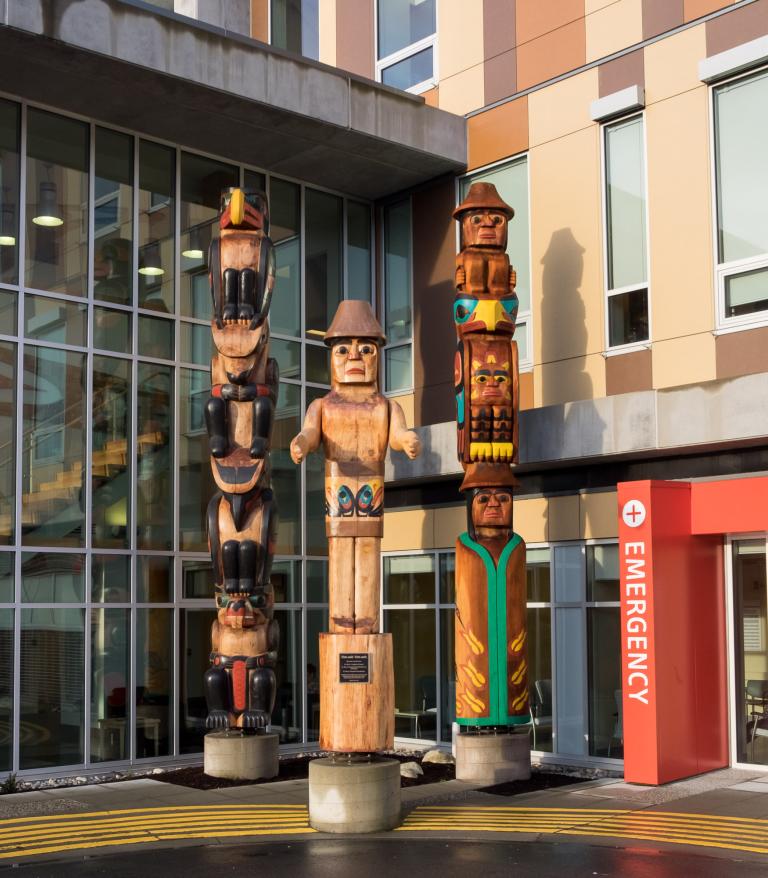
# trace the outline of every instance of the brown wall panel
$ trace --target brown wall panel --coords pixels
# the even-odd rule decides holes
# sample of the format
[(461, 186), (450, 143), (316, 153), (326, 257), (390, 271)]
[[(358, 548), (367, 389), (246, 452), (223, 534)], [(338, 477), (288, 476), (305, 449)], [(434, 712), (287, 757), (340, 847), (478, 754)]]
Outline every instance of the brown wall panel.
[(375, 72), (374, 49), (374, 15), (373, 0), (337, 0), (336, 17), (336, 66), (348, 71), (373, 79)]
[(556, 2), (542, 2), (542, 0), (515, 0), (516, 36), (516, 42), (518, 46), (536, 39), (583, 18), (585, 14), (585, 5), (584, 0), (556, 0)]
[(514, 48), (516, 39), (515, 20), (515, 3), (508, 0), (483, 0), (484, 93), (485, 104), (489, 104), (515, 93), (516, 89), (516, 55)]
[(763, 327), (739, 332), (725, 334), (717, 336), (715, 341), (716, 359), (716, 379), (723, 379), (737, 377), (742, 375), (768, 372), (768, 328)]
[(640, 49), (600, 65), (598, 69), (599, 92), (600, 98), (633, 85), (644, 86), (645, 79), (644, 66), (644, 51)]
[(255, 39), (267, 43), (269, 42), (269, 0), (251, 0), (250, 6), (251, 10), (251, 36)]
[(513, 49), (486, 60), (484, 64), (484, 96), (485, 104), (491, 104), (514, 94), (516, 90), (517, 72), (516, 50)]
[(696, 19), (730, 5), (735, 1), (733, 0), (684, 0), (684, 20), (688, 22)]
[(526, 96), (468, 118), (468, 165), (470, 169), (479, 167), (526, 150), (529, 144), (528, 111), (528, 98)]
[(708, 55), (714, 55), (755, 39), (768, 33), (768, 0), (757, 0), (755, 2), (708, 21), (706, 25), (706, 39)]
[(522, 42), (518, 34), (517, 59), (517, 89), (523, 90), (579, 67), (586, 62), (586, 38), (585, 21), (583, 17), (573, 22), (567, 24), (528, 42)]
[(414, 375), (415, 393), (415, 422), (417, 426), (448, 421), (455, 418), (453, 383), (453, 353), (456, 341), (452, 313), (454, 288), (453, 281), (456, 248), (455, 223), (451, 215), (455, 205), (455, 181), (453, 177), (446, 177), (412, 195), (413, 228), (419, 232), (413, 243)]
[(605, 358), (606, 360), (606, 395), (611, 395), (648, 390), (652, 389), (652, 353), (650, 349)]
[(683, 0), (643, 0), (643, 38), (647, 39), (665, 32), (682, 24), (684, 19)]

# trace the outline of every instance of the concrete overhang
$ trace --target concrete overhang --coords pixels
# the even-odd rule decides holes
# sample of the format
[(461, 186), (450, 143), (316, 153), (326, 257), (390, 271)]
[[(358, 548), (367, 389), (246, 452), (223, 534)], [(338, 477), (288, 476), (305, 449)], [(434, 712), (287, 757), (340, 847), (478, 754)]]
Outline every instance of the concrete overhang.
[(369, 199), (383, 197), (447, 173), (462, 171), (466, 164), (467, 139), (465, 119), (426, 105), (423, 99), (280, 50), (230, 31), (167, 12), (137, 0), (0, 0), (0, 91), (273, 172)]

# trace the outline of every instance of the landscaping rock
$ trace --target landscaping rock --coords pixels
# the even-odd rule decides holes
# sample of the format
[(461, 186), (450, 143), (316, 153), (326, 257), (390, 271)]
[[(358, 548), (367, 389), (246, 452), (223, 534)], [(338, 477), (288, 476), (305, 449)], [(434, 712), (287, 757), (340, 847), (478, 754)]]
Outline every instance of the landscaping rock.
[(422, 759), (422, 763), (451, 764), (456, 763), (452, 753), (437, 749), (433, 749), (425, 753)]
[(400, 765), (400, 773), (401, 777), (416, 778), (424, 774), (423, 770), (417, 762), (407, 762)]

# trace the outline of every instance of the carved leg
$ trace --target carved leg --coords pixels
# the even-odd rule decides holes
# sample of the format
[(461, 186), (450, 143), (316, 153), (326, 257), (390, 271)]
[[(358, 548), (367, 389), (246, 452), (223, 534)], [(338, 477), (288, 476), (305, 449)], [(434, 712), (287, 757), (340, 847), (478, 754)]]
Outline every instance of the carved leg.
[(265, 456), (268, 450), (272, 427), (274, 406), (269, 397), (258, 397), (253, 403), (252, 428), (252, 436), (250, 450), (251, 458), (260, 458)]
[(354, 596), (355, 562), (355, 539), (351, 537), (328, 537), (329, 551), (329, 632), (353, 633), (355, 606)]
[(238, 298), (238, 320), (251, 320), (255, 312), (255, 302), (256, 274), (252, 268), (245, 268), (240, 271)]
[(208, 433), (210, 450), (213, 457), (219, 458), (226, 455), (228, 444), (228, 436), (226, 413), (226, 401), (218, 397), (209, 397), (205, 407), (205, 416), (206, 428)]
[(227, 673), (222, 667), (210, 667), (204, 675), (204, 683), (207, 706), (209, 711), (206, 720), (206, 729), (227, 729), (229, 725), (230, 695), (229, 689), (230, 685)]
[(257, 584), (255, 578), (258, 547), (252, 539), (244, 540), (239, 543), (239, 587), (238, 589), (240, 593), (253, 593)]
[(242, 728), (251, 730), (263, 731), (269, 723), (276, 696), (276, 679), (274, 671), (270, 668), (263, 667), (252, 670), (250, 680), (250, 706), (242, 715)]
[(224, 305), (222, 313), (224, 321), (233, 321), (237, 319), (238, 313), (238, 299), (239, 273), (238, 269), (228, 268), (223, 271), (224, 291)]
[(240, 543), (236, 540), (227, 540), (222, 546), (221, 552), (224, 577), (224, 589), (227, 594), (237, 594), (240, 588), (239, 575), (239, 561)]
[(380, 588), (380, 570), (379, 561), (381, 540), (377, 537), (359, 537), (354, 539), (355, 547), (354, 633), (366, 634), (379, 632)]

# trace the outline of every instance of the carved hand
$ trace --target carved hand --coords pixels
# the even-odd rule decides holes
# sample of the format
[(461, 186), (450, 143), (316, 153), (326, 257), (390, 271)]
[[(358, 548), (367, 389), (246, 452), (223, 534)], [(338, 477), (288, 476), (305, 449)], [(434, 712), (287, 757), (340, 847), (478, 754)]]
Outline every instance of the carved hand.
[(226, 400), (235, 401), (252, 401), (258, 397), (258, 389), (256, 385), (252, 384), (245, 385), (223, 384), (221, 387), (221, 397)]
[(407, 430), (401, 436), (402, 449), (410, 459), (414, 459), (419, 455), (421, 448), (421, 444), (417, 434), (413, 431)]
[(463, 266), (459, 266), (456, 270), (455, 279), (455, 283), (457, 288), (462, 288), (466, 283), (466, 271)]
[(306, 455), (308, 450), (308, 442), (303, 433), (299, 433), (291, 442), (290, 449), (291, 458), (295, 464), (300, 464)]
[(509, 282), (510, 290), (513, 292), (516, 286), (516, 282), (517, 278), (515, 269), (510, 265), (509, 276)]

